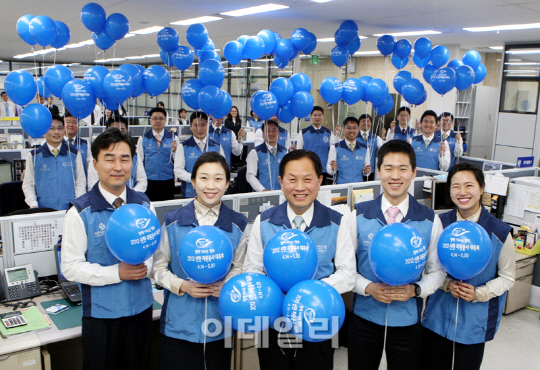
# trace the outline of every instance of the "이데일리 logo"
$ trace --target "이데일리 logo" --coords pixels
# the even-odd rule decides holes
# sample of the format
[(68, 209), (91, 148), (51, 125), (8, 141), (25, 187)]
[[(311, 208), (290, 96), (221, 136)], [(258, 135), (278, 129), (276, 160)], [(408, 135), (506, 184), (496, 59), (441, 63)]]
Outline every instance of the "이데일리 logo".
[(147, 227), (151, 220), (147, 218), (141, 218), (136, 220), (136, 225), (139, 229), (143, 229)]
[(205, 248), (212, 244), (212, 241), (208, 239), (204, 238), (201, 238), (197, 240), (195, 244), (196, 244), (197, 248)]
[(241, 294), (239, 290), (234, 286), (233, 285), (233, 290), (231, 292), (231, 298), (232, 302), (239, 302), (241, 298)]
[(413, 236), (410, 242), (413, 247), (416, 248), (420, 247), (420, 246), (422, 242), (422, 238), (418, 236)]
[(456, 228), (452, 230), (452, 235), (458, 237), (470, 232), (470, 231), (467, 230), (463, 228)]

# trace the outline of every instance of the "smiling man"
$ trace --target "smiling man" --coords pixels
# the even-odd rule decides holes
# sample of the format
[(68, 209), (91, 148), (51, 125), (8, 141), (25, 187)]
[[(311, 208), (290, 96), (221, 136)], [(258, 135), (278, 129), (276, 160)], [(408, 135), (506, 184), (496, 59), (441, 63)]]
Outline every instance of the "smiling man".
[(449, 169), (454, 165), (455, 161), (455, 157), (461, 157), (463, 154), (463, 141), (461, 133), (457, 133), (453, 131), (454, 119), (454, 115), (448, 112), (443, 112), (438, 119), (441, 124), (441, 129), (436, 131), (435, 135), (440, 137), (444, 140), (448, 142), (451, 158)]
[(423, 132), (423, 135), (418, 135), (413, 138), (411, 144), (413, 147), (416, 154), (418, 167), (443, 171), (447, 171), (450, 163), (450, 152), (448, 142), (435, 134), (438, 119), (436, 114), (433, 110), (428, 110), (423, 113), (421, 120)]
[[(347, 233), (346, 227), (341, 226), (342, 215), (320, 203), (316, 199), (323, 179), (320, 159), (314, 152), (303, 150), (296, 150), (284, 155), (279, 167), (279, 183), (287, 201), (262, 213), (256, 218), (251, 231), (243, 272), (265, 273), (263, 261), (264, 249), (270, 239), (279, 231), (294, 228), (307, 233), (317, 244), (319, 263), (315, 278), (330, 283), (340, 294), (350, 291), (353, 285), (355, 272), (354, 262), (355, 258), (351, 244), (337, 244), (338, 234)], [(316, 343), (308, 342), (298, 343), (293, 335), (269, 329), (262, 335), (268, 335), (269, 347), (258, 349), (260, 370), (281, 369), (279, 370), (306, 369), (333, 370), (333, 352), (332, 339)]]

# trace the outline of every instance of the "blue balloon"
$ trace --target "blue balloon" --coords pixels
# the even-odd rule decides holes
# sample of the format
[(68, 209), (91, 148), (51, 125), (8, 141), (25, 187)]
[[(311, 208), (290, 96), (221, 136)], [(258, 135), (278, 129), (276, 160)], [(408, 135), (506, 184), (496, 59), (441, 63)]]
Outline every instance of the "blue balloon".
[(279, 60), (277, 56), (274, 56), (274, 63), (277, 67), (281, 69), (285, 68), (288, 64), (289, 62), (288, 60), (284, 61)]
[[(143, 263), (151, 257), (158, 248), (161, 237), (161, 229), (157, 216), (147, 208), (138, 204), (126, 204), (113, 212), (106, 224), (105, 231), (105, 239), (110, 252), (119, 260), (131, 265), (137, 265)], [(110, 263), (116, 263), (114, 260)]]
[(462, 65), (455, 69), (456, 73), (456, 87), (458, 91), (462, 91), (467, 89), (473, 84), (475, 79), (475, 75), (474, 71), (470, 66), (466, 65)]
[(297, 28), (292, 32), (291, 37), (290, 39), (293, 44), (298, 50), (302, 50), (306, 48), (309, 44), (311, 40), (309, 33), (305, 28)]
[[(178, 254), (181, 266), (188, 277), (197, 282), (203, 284), (210, 284), (223, 279), (230, 270), (233, 257), (233, 247), (226, 233), (217, 227), (205, 225), (194, 228), (184, 236), (181, 242)], [(208, 260), (202, 259), (202, 255), (208, 257)]]
[(17, 70), (9, 73), (5, 79), (4, 84), (5, 91), (9, 98), (16, 104), (23, 106), (33, 100), (37, 92), (37, 85), (32, 74), (23, 70)]
[(62, 90), (65, 84), (75, 78), (71, 70), (65, 66), (61, 65), (55, 65), (49, 68), (48, 68), (44, 75), (44, 81), (46, 86), (54, 96), (61, 98)]
[(311, 89), (311, 82), (309, 76), (303, 73), (296, 73), (289, 78), (291, 83), (292, 83), (294, 90), (295, 93), (303, 91), (310, 93)]
[(354, 39), (358, 37), (358, 26), (354, 21), (350, 20), (345, 20), (347, 21), (342, 22), (335, 35), (336, 44), (341, 45), (347, 45), (353, 41)]
[(102, 6), (98, 4), (94, 3), (88, 3), (82, 8), (81, 13), (81, 20), (84, 26), (89, 30), (93, 32), (98, 32), (105, 28), (106, 22), (106, 13)]
[(221, 106), (217, 111), (213, 113), (213, 116), (217, 119), (223, 118), (228, 115), (232, 107), (232, 100), (229, 93), (225, 91), (222, 90), (223, 101), (222, 102)]
[[(317, 246), (307, 234), (299, 230), (293, 229), (286, 229), (278, 232), (270, 239), (265, 247), (263, 257), (264, 267), (267, 274), (283, 291), (287, 292), (296, 284), (305, 280), (311, 279), (315, 276), (318, 266), (318, 257)], [(305, 92), (301, 92), (298, 94), (305, 94)]]
[[(294, 87), (291, 81), (284, 77), (280, 77), (271, 82), (270, 89), (269, 89), (276, 97), (280, 106), (284, 106), (289, 102), (292, 97), (294, 93)], [(280, 121), (283, 122), (285, 121)]]
[(347, 46), (348, 51), (350, 55), (352, 55), (361, 48), (361, 41), (360, 37), (357, 37), (357, 38), (350, 42)]
[(206, 43), (208, 39), (208, 32), (205, 26), (199, 23), (190, 25), (186, 31), (186, 38), (188, 42), (193, 48), (198, 49), (202, 48)]
[(464, 65), (464, 64), (461, 60), (457, 59), (454, 59), (448, 63), (447, 67), (451, 68), (455, 70), (457, 70), (457, 68)]
[(450, 91), (455, 87), (457, 79), (456, 72), (452, 69), (448, 67), (437, 69), (432, 76), (431, 80), (431, 84), (434, 90), (440, 94), (443, 95)]
[(391, 58), (391, 63), (392, 61), (393, 66), (399, 70), (403, 68), (408, 64), (409, 58), (409, 57), (404, 58), (406, 59), (401, 59), (400, 57), (395, 54), (393, 54)]
[(205, 85), (213, 85), (219, 88), (223, 85), (225, 75), (225, 71), (223, 65), (219, 62), (215, 60), (208, 60), (203, 63), (199, 65), (199, 80)]
[(238, 41), (230, 41), (225, 45), (224, 50), (224, 55), (226, 59), (230, 64), (234, 65), (238, 65), (241, 61), (243, 57), (243, 44)]
[(115, 40), (119, 40), (123, 38), (129, 32), (130, 26), (128, 19), (123, 14), (117, 13), (113, 13), (107, 18), (106, 22), (106, 26), (105, 28), (107, 33), (111, 38)]
[(487, 74), (487, 72), (486, 68), (484, 64), (480, 64), (476, 69), (475, 71), (475, 75), (474, 84), (477, 84), (483, 81), (485, 78)]
[(182, 99), (188, 106), (194, 110), (199, 110), (198, 96), (199, 92), (205, 86), (197, 79), (191, 79), (184, 83), (181, 90)]
[(302, 50), (303, 53), (307, 55), (311, 54), (316, 48), (317, 46), (317, 40), (316, 36), (312, 33), (311, 32), (309, 33), (310, 37), (310, 42), (307, 47)]
[(475, 50), (468, 50), (464, 55), (462, 59), (462, 60), (464, 64), (469, 66), (475, 70), (477, 69), (481, 62), (481, 57), (479, 53)]
[(367, 88), (369, 84), (373, 79), (371, 76), (363, 76), (359, 78), (358, 79), (358, 80), (363, 88), (363, 93), (360, 99), (366, 102), (370, 101), (369, 100), (367, 96)]
[(330, 104), (334, 104), (341, 100), (343, 92), (343, 84), (335, 77), (326, 77), (321, 83), (320, 88), (320, 92), (321, 96), (326, 102)]
[(35, 41), (40, 45), (44, 47), (49, 45), (53, 42), (57, 35), (56, 26), (55, 22), (49, 17), (44, 15), (40, 15), (33, 18), (30, 22), (29, 27), (29, 31), (32, 38)]
[(424, 90), (423, 96), (417, 101), (414, 103), (412, 104), (418, 106), (422, 104), (426, 101), (427, 97), (427, 90)]
[(369, 101), (375, 106), (382, 104), (386, 99), (389, 92), (387, 84), (381, 79), (372, 79), (367, 86), (366, 92), (366, 96)]
[(251, 108), (260, 118), (264, 120), (268, 120), (277, 114), (279, 108), (279, 104), (276, 96), (272, 93), (267, 91), (262, 91), (264, 92), (254, 94), (251, 98), (250, 105), (251, 103)]
[(428, 38), (424, 37), (420, 37), (415, 41), (414, 45), (415, 55), (419, 55), (417, 56), (421, 59), (423, 59), (430, 55), (432, 47), (432, 43), (431, 42)]
[(381, 228), (374, 236), (369, 250), (369, 260), (371, 268), (378, 279), (390, 286), (400, 286), (411, 283), (420, 277), (427, 260), (427, 246), (420, 232), (410, 225), (403, 223), (392, 223)]
[(425, 81), (429, 84), (431, 83), (431, 78), (433, 74), (437, 68), (432, 64), (428, 64), (424, 69), (423, 73), (423, 77)]
[(209, 38), (208, 37), (207, 41), (203, 47), (199, 49), (195, 49), (194, 51), (196, 56), (199, 58), (204, 51), (213, 51), (215, 50), (215, 46), (213, 41)]
[(209, 115), (213, 115), (221, 106), (223, 102), (223, 98), (222, 90), (215, 86), (211, 85), (207, 85), (201, 89), (198, 95), (198, 103), (201, 110), (205, 113)]
[[(144, 76), (145, 69), (143, 66), (139, 65), (133, 65), (139, 70), (141, 81), (141, 85), (139, 89), (137, 91), (137, 84), (136, 86), (134, 82), (134, 90), (131, 96), (135, 98), (141, 95), (145, 92), (144, 87), (144, 80), (143, 76)], [(134, 78), (132, 74), (132, 79)]]
[(105, 29), (102, 29), (102, 30), (96, 33), (92, 33), (92, 38), (97, 47), (103, 50), (107, 50), (114, 45), (115, 41), (115, 40), (110, 37), (107, 33)]
[(107, 95), (103, 87), (103, 81), (109, 72), (109, 70), (103, 66), (97, 65), (88, 69), (85, 73), (84, 77), (84, 81), (88, 83), (92, 89), (94, 96), (100, 99), (105, 98)]
[(62, 100), (65, 106), (74, 117), (81, 119), (89, 115), (90, 114), (86, 114), (89, 110), (93, 111), (95, 106), (95, 98), (90, 85), (83, 80), (75, 79), (65, 84), (62, 90)]
[(26, 133), (33, 138), (40, 138), (48, 132), (52, 124), (52, 116), (50, 112), (44, 105), (35, 103), (34, 104), (30, 104), (24, 108), (21, 114), (20, 121), (21, 126)]
[(130, 97), (132, 93), (134, 88), (131, 77), (129, 73), (123, 70), (118, 69), (113, 71), (109, 72), (103, 81), (103, 87), (107, 95), (111, 100), (121, 104)]
[(424, 94), (425, 88), (421, 82), (417, 79), (411, 78), (403, 83), (401, 90), (401, 94), (406, 101), (411, 104), (414, 104), (420, 100)]
[(192, 64), (194, 60), (194, 55), (192, 51), (189, 47), (185, 46), (179, 46), (172, 54), (171, 58), (174, 65), (179, 70), (183, 71), (189, 68)]
[(377, 42), (377, 47), (380, 52), (385, 56), (392, 54), (395, 47), (396, 39), (394, 36), (390, 35), (384, 35), (380, 37), (379, 38)]
[(282, 61), (289, 61), (294, 54), (295, 51), (294, 46), (291, 41), (292, 40), (286, 39), (280, 39), (277, 43), (275, 49), (275, 57)]
[(431, 63), (437, 68), (439, 68), (446, 64), (449, 60), (450, 55), (449, 51), (447, 47), (443, 45), (437, 45), (432, 49), (431, 54)]
[(428, 56), (422, 59), (415, 53), (413, 56), (413, 61), (416, 66), (420, 68), (424, 68), (429, 64), (430, 60), (430, 54), (428, 54)]
[(409, 57), (412, 47), (411, 42), (406, 39), (401, 39), (395, 43), (393, 54), (398, 56), (400, 59), (404, 59), (408, 57)]
[(345, 318), (345, 305), (342, 298), (337, 290), (328, 283), (318, 280), (307, 280), (299, 283), (292, 287), (283, 300), (282, 313), (288, 324), (293, 334), (299, 338), (311, 342), (319, 342), (330, 339), (338, 333), (344, 322)]
[(17, 22), (16, 29), (18, 34), (21, 38), (25, 42), (30, 45), (34, 45), (37, 43), (36, 42), (32, 37), (29, 30), (29, 27), (31, 20), (36, 16), (28, 14), (30, 15), (25, 15), (19, 18)]
[(239, 42), (244, 46), (246, 41), (250, 36), (246, 35), (244, 35), (240, 36), (237, 40)]
[(167, 50), (161, 49), (159, 54), (162, 61), (166, 66), (171, 67), (175, 64), (173, 62), (172, 59), (172, 53), (165, 51)]
[(46, 98), (48, 98), (53, 95), (52, 94), (48, 88), (45, 85), (43, 75), (36, 80), (37, 88), (37, 93), (42, 96)]
[(295, 47), (294, 48), (294, 52), (292, 56), (291, 56), (289, 60), (291, 61), (295, 59), (298, 54), (300, 50)]
[(361, 100), (364, 95), (364, 88), (361, 83), (359, 79), (355, 78), (348, 78), (343, 84), (343, 92), (342, 97), (345, 103), (349, 105), (352, 105), (357, 103)]
[(388, 94), (388, 95), (383, 103), (379, 105), (374, 107), (376, 114), (377, 114), (381, 116), (385, 115), (391, 112), (394, 107), (394, 100), (391, 94)]
[(249, 59), (254, 60), (260, 58), (264, 53), (265, 48), (264, 41), (260, 37), (256, 36), (250, 36), (246, 41), (244, 45), (243, 51), (243, 55), (245, 59)]
[(142, 73), (136, 65), (128, 64), (123, 64), (125, 65), (121, 65), (118, 69), (126, 72), (130, 75), (132, 84), (133, 86), (133, 90), (131, 96), (132, 97), (137, 97), (135, 96), (138, 92), (143, 89), (143, 76), (144, 70)]
[(337, 45), (331, 50), (331, 54), (330, 54), (332, 62), (336, 65), (336, 66), (341, 67), (346, 64), (350, 56), (348, 51), (347, 46), (343, 46)]
[(403, 85), (406, 81), (410, 80), (413, 78), (412, 74), (408, 71), (399, 71), (395, 76), (393, 81), (393, 85), (396, 91), (401, 94), (401, 90)]
[(70, 31), (68, 27), (65, 23), (59, 21), (55, 21), (57, 35), (53, 42), (49, 45), (54, 48), (58, 49), (64, 47), (69, 41), (71, 36)]
[(295, 93), (291, 99), (291, 109), (294, 115), (299, 118), (303, 118), (309, 116), (314, 106), (314, 100), (312, 96), (308, 92), (304, 91), (300, 91)]
[(207, 60), (212, 60), (210, 59), (216, 60), (221, 63), (221, 58), (218, 53), (212, 50), (206, 50), (202, 52), (199, 58), (199, 63), (201, 64), (205, 62)]
[(490, 237), (484, 228), (480, 225), (471, 221), (458, 221), (451, 224), (444, 229), (439, 239), (437, 249), (440, 261), (443, 266), (449, 275), (455, 279), (460, 280), (467, 280), (473, 278), (484, 270), (490, 261), (492, 254), (492, 245)]
[(170, 27), (165, 27), (159, 31), (157, 35), (157, 42), (160, 48), (168, 52), (174, 52), (178, 47), (179, 40), (179, 36), (176, 30)]
[(281, 123), (288, 123), (292, 121), (295, 117), (294, 113), (292, 112), (291, 103), (290, 101), (285, 104), (286, 105), (280, 106), (279, 110), (277, 114), (277, 117)]
[(100, 102), (104, 105), (106, 109), (113, 111), (118, 110), (120, 106), (120, 104), (114, 101), (110, 98), (106, 96), (105, 98), (100, 99)]
[(170, 80), (170, 76), (167, 70), (161, 66), (157, 65), (154, 65), (148, 68), (147, 68), (143, 75), (143, 82), (144, 90), (151, 96), (157, 96), (163, 94), (169, 88)]
[(264, 275), (256, 273), (243, 273), (232, 278), (223, 286), (219, 298), (219, 307), (220, 313), (226, 324), (230, 325), (235, 330), (246, 333), (253, 333), (262, 331), (273, 325), (276, 320), (281, 316), (283, 299), (283, 293), (277, 284), (271, 279)]
[(264, 54), (269, 54), (273, 53), (277, 41), (276, 40), (275, 32), (266, 29), (258, 32), (257, 35), (259, 37), (263, 40), (264, 44)]

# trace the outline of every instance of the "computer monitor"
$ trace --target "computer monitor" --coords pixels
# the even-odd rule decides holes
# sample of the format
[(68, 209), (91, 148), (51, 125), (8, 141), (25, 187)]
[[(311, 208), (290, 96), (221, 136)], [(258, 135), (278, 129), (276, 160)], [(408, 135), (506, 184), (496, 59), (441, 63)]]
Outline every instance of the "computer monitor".
[(87, 139), (88, 138), (90, 138), (90, 127), (80, 127), (78, 133), (79, 137)]
[(0, 184), (13, 181), (12, 172), (12, 167), (11, 163), (1, 163), (0, 166)]
[(239, 207), (239, 212), (245, 215), (250, 223), (253, 223), (256, 217), (263, 211), (264, 205), (269, 203), (271, 207), (279, 205), (280, 201), (280, 195), (281, 191), (275, 191), (273, 195), (266, 195), (262, 196), (261, 193), (245, 194), (239, 195), (238, 201)]

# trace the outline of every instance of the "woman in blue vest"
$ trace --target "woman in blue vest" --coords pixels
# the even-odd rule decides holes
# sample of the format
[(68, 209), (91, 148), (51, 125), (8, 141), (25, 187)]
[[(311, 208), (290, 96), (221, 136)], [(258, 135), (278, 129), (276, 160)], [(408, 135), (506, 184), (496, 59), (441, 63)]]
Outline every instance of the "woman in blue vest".
[(233, 131), (223, 126), (223, 122), (224, 118), (217, 119), (211, 115), (212, 123), (209, 127), (209, 131), (208, 136), (212, 140), (217, 144), (221, 145), (222, 148), (230, 168), (232, 168), (231, 157), (231, 153), (236, 156), (240, 156), (243, 152), (243, 148), (242, 139), (244, 135), (244, 129), (240, 127), (238, 140)]
[[(485, 342), (493, 339), (499, 325), (505, 303), (506, 293), (514, 284), (515, 270), (515, 255), (510, 226), (492, 216), (481, 204), (481, 200), (485, 185), (483, 173), (476, 165), (461, 163), (452, 167), (448, 175), (447, 183), (450, 191), (450, 196), (457, 208), (440, 216), (444, 228), (456, 221), (466, 220), (476, 222), (486, 230), (491, 238), (492, 255), (487, 267), (478, 275), (466, 281), (458, 281), (449, 275), (441, 288), (428, 298), (422, 324), (424, 340), (422, 355), (424, 369), (451, 369), (455, 357), (454, 370), (465, 369), (469, 370), (480, 369), (483, 357)], [(460, 299), (459, 306), (456, 331), (456, 314), (458, 297)], [(455, 355), (452, 354), (455, 339)]]
[[(225, 370), (230, 369), (231, 359), (231, 346), (225, 342), (233, 333), (218, 329), (219, 325), (209, 324), (207, 330), (217, 332), (207, 337), (202, 330), (205, 320), (217, 321), (221, 322), (221, 328), (225, 327), (218, 308), (218, 299), (224, 282), (241, 272), (246, 246), (246, 240), (243, 233), (247, 223), (246, 217), (228, 208), (220, 201), (229, 185), (230, 171), (225, 158), (217, 152), (206, 152), (197, 159), (192, 171), (192, 184), (196, 191), (196, 198), (188, 205), (166, 214), (160, 245), (154, 256), (155, 260), (153, 270), (155, 282), (165, 288), (160, 328), (159, 369), (192, 369)], [(219, 228), (226, 233), (235, 251), (231, 270), (224, 280), (210, 284), (201, 284), (189, 279), (179, 263), (178, 252), (182, 239), (188, 232), (201, 225), (212, 225)]]

